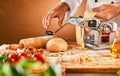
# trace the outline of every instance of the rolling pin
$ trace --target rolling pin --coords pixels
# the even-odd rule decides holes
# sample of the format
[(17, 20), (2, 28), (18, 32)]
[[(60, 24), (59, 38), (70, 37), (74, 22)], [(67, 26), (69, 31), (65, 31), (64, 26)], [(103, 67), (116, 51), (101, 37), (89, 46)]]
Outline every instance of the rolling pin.
[(45, 48), (46, 46), (47, 41), (53, 38), (53, 36), (41, 36), (39, 37), (28, 38), (22, 39), (19, 41), (19, 44), (26, 46), (31, 46), (37, 48)]
[(45, 48), (46, 46), (47, 41), (53, 38), (53, 36), (42, 36), (40, 37), (35, 37), (22, 39), (19, 41), (19, 44), (11, 44), (6, 48), (8, 49), (15, 50), (19, 49), (23, 49), (24, 47), (31, 46), (35, 48)]

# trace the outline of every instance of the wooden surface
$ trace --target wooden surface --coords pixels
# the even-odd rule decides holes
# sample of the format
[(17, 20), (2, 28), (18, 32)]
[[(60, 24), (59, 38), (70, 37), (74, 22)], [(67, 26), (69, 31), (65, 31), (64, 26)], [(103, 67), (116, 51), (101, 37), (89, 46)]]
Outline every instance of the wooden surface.
[[(75, 63), (71, 61), (69, 62), (62, 62), (65, 67), (67, 73), (79, 73), (77, 72), (82, 73), (89, 73), (87, 72), (96, 73), (116, 73), (119, 69), (120, 71), (120, 59), (115, 59), (117, 58), (112, 57), (109, 49), (107, 50), (95, 50), (97, 51), (88, 49), (82, 50), (77, 50), (73, 49), (71, 50), (67, 50), (71, 52), (78, 52), (76, 53), (81, 52), (83, 53), (84, 52), (88, 54), (94, 58), (92, 62), (82, 63)], [(55, 57), (51, 57), (52, 60), (54, 60), (58, 59), (56, 56)], [(42, 72), (38, 69), (37, 71), (34, 71), (32, 72), (37, 73)], [(51, 55), (56, 54), (58, 55), (58, 53), (54, 53)], [(60, 53), (64, 54), (64, 52), (62, 52)]]
[(110, 73), (117, 72), (119, 69), (120, 71), (120, 65), (67, 65), (66, 67), (66, 71), (69, 72), (112, 72)]
[[(75, 73), (79, 73), (77, 72), (82, 73), (89, 73), (87, 72), (96, 73), (116, 73), (119, 69), (120, 71), (120, 58), (118, 59), (115, 58), (111, 56), (110, 50), (109, 49), (103, 50), (97, 50), (85, 49), (83, 50), (78, 49), (74, 48), (76, 49), (73, 49), (67, 51), (80, 53), (82, 52), (83, 54), (83, 52), (88, 54), (93, 57), (93, 61), (92, 62), (84, 63), (79, 64), (81, 63), (73, 63), (72, 61), (68, 62), (62, 62), (65, 66), (66, 72), (68, 73), (72, 73), (70, 72)], [(58, 59), (57, 58), (56, 54), (57, 56), (58, 54), (58, 53), (53, 53), (52, 55), (54, 54), (55, 56), (56, 57), (51, 57), (53, 58), (52, 60)], [(35, 71), (34, 72), (38, 73), (41, 71), (39, 70)], [(66, 54), (64, 52), (59, 53), (61, 54), (62, 53), (62, 54)], [(73, 44), (76, 45), (76, 43)], [(70, 42), (69, 44), (71, 44)]]
[[(102, 50), (104, 51), (94, 51), (95, 54), (99, 54), (99, 56), (96, 55), (94, 58), (95, 58), (95, 61), (88, 63), (82, 64), (68, 63), (64, 63), (66, 66), (66, 72), (94, 72), (97, 73), (95, 72), (106, 73), (114, 73), (118, 71), (119, 69), (120, 71), (120, 59), (116, 59), (110, 56), (109, 54), (110, 54), (109, 50), (104, 50), (106, 51)], [(92, 50), (91, 54), (93, 52)]]
[[(116, 59), (105, 53), (109, 53), (109, 49), (107, 52), (107, 50), (103, 51), (105, 50), (101, 51), (90, 51), (91, 53), (95, 52), (93, 53), (103, 55), (100, 53), (104, 53), (103, 56), (98, 56), (96, 55), (95, 61), (81, 64), (70, 62), (62, 62), (65, 67), (67, 73), (89, 73), (87, 72), (96, 73), (116, 73), (119, 69), (120, 71), (120, 59)], [(41, 70), (37, 69), (37, 70), (31, 72), (36, 73), (41, 73)], [(55, 58), (54, 58), (52, 59), (57, 59)]]

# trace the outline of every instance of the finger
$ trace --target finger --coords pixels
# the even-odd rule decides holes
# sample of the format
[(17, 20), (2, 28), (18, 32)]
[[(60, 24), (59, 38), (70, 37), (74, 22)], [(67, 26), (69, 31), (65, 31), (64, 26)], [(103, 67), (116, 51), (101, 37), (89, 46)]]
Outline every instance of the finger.
[(64, 15), (63, 17), (59, 17), (58, 25), (61, 26), (64, 19)]
[(48, 29), (49, 25), (48, 18), (50, 15), (51, 11), (50, 10), (47, 14), (47, 16), (46, 14), (43, 18), (42, 24), (43, 22), (43, 27), (46, 29)]
[(105, 12), (101, 12), (103, 11), (99, 12), (96, 14), (96, 18), (97, 17), (101, 19), (101, 21), (106, 21), (107, 19), (106, 20), (106, 16)]
[(42, 20), (42, 24), (44, 27), (44, 17), (46, 16), (43, 16)]
[(42, 22), (44, 28), (47, 29), (48, 28), (46, 24), (46, 20), (45, 22), (46, 18), (46, 16), (44, 16)]
[(103, 4), (102, 6), (96, 7), (92, 9), (93, 12), (97, 12), (101, 11), (105, 9)]
[(47, 16), (49, 15), (45, 15), (44, 18), (44, 23), (43, 21), (44, 25), (44, 29), (45, 27), (47, 30), (48, 27), (46, 19), (47, 21)]
[(53, 11), (52, 10), (47, 19), (47, 25), (50, 25), (52, 20), (52, 19), (56, 17), (56, 13)]

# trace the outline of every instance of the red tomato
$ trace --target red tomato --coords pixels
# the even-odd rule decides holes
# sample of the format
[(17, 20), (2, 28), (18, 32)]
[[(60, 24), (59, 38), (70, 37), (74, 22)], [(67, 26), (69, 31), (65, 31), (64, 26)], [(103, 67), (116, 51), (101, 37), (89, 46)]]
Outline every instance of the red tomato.
[(38, 52), (42, 54), (47, 55), (47, 51), (44, 49), (40, 48), (39, 50), (38, 48)]
[(8, 57), (8, 61), (11, 63), (13, 63), (13, 64), (18, 62), (19, 61), (18, 57), (15, 53), (11, 53)]
[(28, 46), (24, 48), (24, 52), (30, 53), (33, 54), (36, 52), (36, 48), (35, 48), (31, 46)]
[(32, 58), (33, 60), (42, 62), (43, 64), (46, 63), (46, 57), (47, 59), (46, 55), (38, 53), (36, 53), (32, 55)]
[(21, 59), (31, 58), (32, 54), (24, 52), (22, 52), (18, 54), (18, 58)]

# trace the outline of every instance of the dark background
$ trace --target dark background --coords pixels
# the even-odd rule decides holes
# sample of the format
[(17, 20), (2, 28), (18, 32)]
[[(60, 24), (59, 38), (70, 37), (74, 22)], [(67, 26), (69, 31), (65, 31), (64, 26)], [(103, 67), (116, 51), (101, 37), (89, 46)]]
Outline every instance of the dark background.
[[(45, 34), (45, 30), (42, 26), (42, 19), (45, 14), (50, 10), (54, 8), (58, 5), (59, 1), (60, 0), (0, 0), (0, 46), (1, 44), (18, 43), (19, 41), (19, 40), (24, 38), (33, 37), (44, 36)], [(63, 38), (67, 41), (75, 41), (75, 30), (74, 26), (70, 26), (68, 25), (55, 35), (59, 36), (57, 37), (61, 37)], [(54, 30), (58, 28), (57, 23), (57, 19), (53, 19), (52, 22), (50, 29), (53, 30)]]

